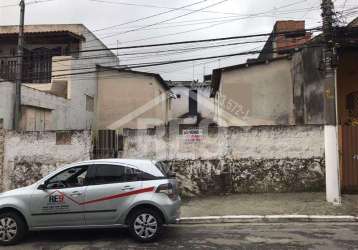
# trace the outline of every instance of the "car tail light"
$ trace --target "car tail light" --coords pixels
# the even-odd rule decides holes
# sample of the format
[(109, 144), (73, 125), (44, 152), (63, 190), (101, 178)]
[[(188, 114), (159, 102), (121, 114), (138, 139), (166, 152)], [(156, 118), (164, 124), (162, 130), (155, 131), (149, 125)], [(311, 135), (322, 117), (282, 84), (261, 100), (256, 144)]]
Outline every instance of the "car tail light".
[(159, 188), (156, 189), (156, 193), (163, 193), (167, 195), (170, 199), (175, 200), (177, 199), (177, 193), (175, 189), (171, 183), (166, 183), (168, 184), (163, 184), (157, 187)]

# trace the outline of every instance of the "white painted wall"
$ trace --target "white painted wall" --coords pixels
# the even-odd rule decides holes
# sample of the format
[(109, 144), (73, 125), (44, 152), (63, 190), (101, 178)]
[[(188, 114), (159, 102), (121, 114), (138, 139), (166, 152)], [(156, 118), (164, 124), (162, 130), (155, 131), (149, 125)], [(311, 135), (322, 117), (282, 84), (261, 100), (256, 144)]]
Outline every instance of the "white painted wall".
[(19, 134), (15, 132), (8, 131), (5, 135), (4, 160), (4, 169), (0, 173), (4, 173), (0, 178), (0, 188), (4, 191), (18, 187), (32, 184), (50, 172), (66, 164), (90, 159), (91, 145), (91, 134), (87, 131), (74, 131), (72, 134), (72, 140), (70, 145), (56, 145), (56, 132), (27, 132)]
[(178, 134), (171, 134), (169, 140), (161, 134), (155, 135), (147, 135), (146, 130), (140, 131), (139, 135), (132, 135), (125, 138), (125, 142), (123, 154), (123, 158), (148, 158), (160, 160), (195, 160), (199, 159), (204, 160), (222, 159), (226, 158), (231, 159), (283, 159), (287, 158), (299, 159), (324, 158), (324, 131), (322, 126), (265, 126), (261, 127), (219, 128), (218, 134), (208, 134), (204, 132), (204, 136), (201, 142), (195, 143), (186, 143), (183, 136)]
[[(1, 82), (0, 84), (0, 119), (3, 119), (3, 127), (6, 129), (12, 129), (13, 119), (14, 103), (15, 89), (13, 84), (8, 82)], [(0, 80), (1, 81), (1, 77)]]
[[(23, 85), (21, 93), (21, 99), (22, 105), (45, 108), (46, 109), (52, 110), (51, 115), (51, 122), (52, 126), (49, 130), (62, 130), (66, 127), (69, 122), (68, 114), (72, 107), (70, 101), (70, 100), (63, 98), (37, 90), (27, 86)], [(13, 117), (14, 102), (15, 94), (15, 84), (8, 82), (0, 83), (0, 119), (4, 119), (4, 128), (8, 130), (12, 129)]]

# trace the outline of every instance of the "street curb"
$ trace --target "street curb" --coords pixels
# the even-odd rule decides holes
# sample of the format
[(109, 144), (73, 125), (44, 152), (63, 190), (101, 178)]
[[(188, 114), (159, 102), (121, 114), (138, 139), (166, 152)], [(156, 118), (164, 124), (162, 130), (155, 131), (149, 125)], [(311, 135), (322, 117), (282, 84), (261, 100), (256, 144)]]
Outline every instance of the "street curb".
[(183, 217), (178, 219), (177, 222), (179, 224), (208, 224), (231, 223), (278, 223), (301, 222), (358, 222), (358, 216), (341, 215), (337, 216), (327, 215), (240, 215), (236, 216), (232, 215), (226, 216), (214, 216), (192, 217)]

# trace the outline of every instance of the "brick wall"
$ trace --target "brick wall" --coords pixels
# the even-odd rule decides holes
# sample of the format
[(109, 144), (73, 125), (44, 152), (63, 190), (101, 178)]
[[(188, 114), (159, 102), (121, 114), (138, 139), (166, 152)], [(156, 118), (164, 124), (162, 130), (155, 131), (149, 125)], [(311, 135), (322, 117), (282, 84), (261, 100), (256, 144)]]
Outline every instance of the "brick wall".
[[(276, 49), (280, 51), (285, 51), (285, 50), (298, 47), (304, 44), (311, 39), (312, 34), (308, 32), (307, 32), (301, 36), (297, 35), (298, 36), (289, 37), (283, 34), (281, 35), (277, 35), (275, 39), (276, 45)], [(303, 31), (305, 28), (305, 21), (278, 21), (275, 26), (274, 31), (275, 33), (286, 32)]]

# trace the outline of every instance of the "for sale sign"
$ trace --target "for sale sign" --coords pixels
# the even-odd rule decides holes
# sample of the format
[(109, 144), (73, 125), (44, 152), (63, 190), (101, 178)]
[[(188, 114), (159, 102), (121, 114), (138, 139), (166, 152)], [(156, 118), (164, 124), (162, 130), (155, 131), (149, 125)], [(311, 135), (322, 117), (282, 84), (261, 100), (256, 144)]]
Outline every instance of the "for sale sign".
[(203, 130), (201, 129), (185, 129), (187, 130), (183, 130), (183, 136), (185, 143), (189, 143), (187, 144), (201, 142), (203, 139)]

